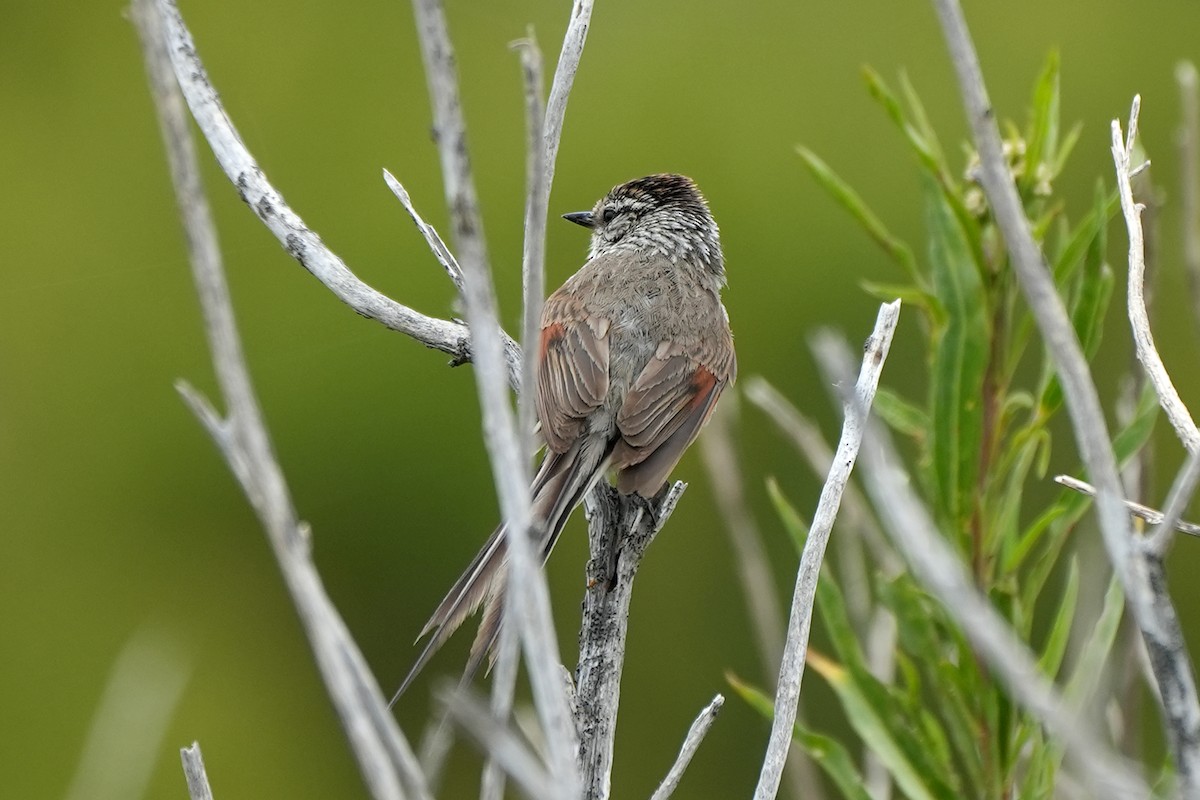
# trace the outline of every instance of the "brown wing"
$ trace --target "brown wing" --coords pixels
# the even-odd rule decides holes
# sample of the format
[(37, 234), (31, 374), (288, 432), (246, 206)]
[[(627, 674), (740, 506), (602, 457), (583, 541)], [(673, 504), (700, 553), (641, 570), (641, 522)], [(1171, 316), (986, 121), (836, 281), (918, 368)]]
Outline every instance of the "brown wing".
[(537, 413), (548, 449), (558, 453), (566, 452), (578, 437), (586, 417), (603, 403), (609, 389), (609, 320), (590, 317), (574, 297), (564, 293), (555, 293), (548, 298), (543, 310), (537, 377)]
[(622, 436), (614, 453), (613, 462), (618, 468), (618, 489), (626, 493), (635, 491), (647, 498), (657, 493), (687, 448), (695, 439), (711, 414), (722, 391), (736, 377), (736, 361), (728, 328), (724, 326), (713, 343), (706, 347), (688, 349), (677, 343), (663, 342), (635, 381), (618, 414), (617, 424)]

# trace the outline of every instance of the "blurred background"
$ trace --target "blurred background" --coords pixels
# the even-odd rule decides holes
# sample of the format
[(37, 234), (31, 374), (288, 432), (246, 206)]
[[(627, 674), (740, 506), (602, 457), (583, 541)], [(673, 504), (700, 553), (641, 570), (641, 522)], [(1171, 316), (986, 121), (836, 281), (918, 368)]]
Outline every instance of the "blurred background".
[[(135, 34), (120, 2), (77, 3), (68, 14), (51, 4), (0, 2), (0, 265), (0, 642), (0, 797), (62, 797), (84, 759), (88, 732), (119, 658), (139, 676), (112, 718), (128, 745), (117, 752), (153, 766), (115, 796), (184, 797), (177, 748), (198, 738), (218, 797), (356, 797), (364, 792), (259, 526), (214, 447), (172, 388), (180, 377), (211, 393), (215, 385)], [(902, 276), (803, 170), (793, 146), (807, 144), (858, 189), (894, 232), (922, 251), (917, 173), (902, 140), (864, 89), (859, 68), (869, 63), (892, 83), (906, 69), (951, 153), (966, 133), (955, 84), (932, 10), (926, 3), (832, 3), (603, 0), (598, 3), (565, 123), (551, 215), (589, 207), (611, 185), (652, 171), (683, 171), (699, 181), (722, 228), (741, 376), (764, 375), (836, 437), (838, 422), (805, 345), (811, 331), (829, 325), (858, 342), (869, 332), (877, 306), (858, 281), (898, 282)], [(291, 260), (241, 202), (201, 147), (249, 365), (301, 516), (313, 525), (316, 558), (326, 584), (386, 691), (399, 682), (418, 652), (410, 642), (445, 590), (497, 519), (469, 368), (448, 370), (445, 357), (353, 314)], [(447, 232), (424, 77), (408, 3), (183, 2), (201, 55), (247, 145), (296, 211), (367, 283), (429, 315), (452, 315), (452, 288), (380, 177), (385, 166), (404, 182), (426, 218)], [(1112, 186), (1108, 123), (1142, 93), (1144, 139), (1163, 198), (1158, 336), (1184, 400), (1198, 397), (1196, 336), (1179, 257), (1176, 61), (1199, 58), (1200, 5), (1180, 0), (1143, 4), (1014, 0), (966, 6), (998, 116), (1024, 122), (1031, 86), (1050, 48), (1062, 52), (1063, 122), (1085, 125), (1062, 186), (1074, 219), (1088, 210), (1097, 176)], [(762, 682), (740, 590), (699, 457), (693, 451), (675, 473), (692, 487), (643, 566), (634, 605), (613, 776), (614, 797), (647, 797), (668, 768), (695, 713), (725, 685), (726, 670)], [(552, 66), (569, 13), (569, 2), (447, 0), (487, 237), (508, 329), (517, 329), (525, 135), (517, 57), (506, 47), (532, 24)], [(774, 475), (800, 509), (812, 509), (820, 485), (757, 411), (741, 402), (745, 481), (774, 565), (781, 599), (789, 598), (797, 558), (765, 500), (764, 479)], [(753, 788), (768, 730), (761, 717), (732, 697), (678, 791), (686, 798), (745, 797)], [(573, 666), (585, 545), (581, 515), (568, 529), (548, 570), (563, 656)], [(460, 669), (471, 633), (450, 644), (397, 711), (415, 741), (428, 714), (432, 677)], [(925, 374), (913, 316), (903, 325), (884, 383), (920, 398)], [(586, 234), (551, 217), (547, 282), (556, 286), (583, 262)], [(1106, 397), (1129, 360), (1119, 287), (1101, 356)], [(839, 730), (840, 712), (816, 674), (808, 674), (804, 694), (814, 726)], [(452, 759), (443, 797), (474, 796), (478, 758), (461, 746)], [(1192, 642), (1200, 641), (1200, 585), (1177, 578), (1172, 588)], [(1176, 546), (1171, 570), (1180, 577), (1200, 563), (1200, 542)], [(1182, 458), (1168, 431), (1159, 431), (1161, 475), (1171, 475)], [(1113, 226), (1112, 261), (1122, 275), (1125, 232)], [(1068, 437), (1056, 437), (1055, 465), (1075, 463)], [(98, 781), (75, 796), (102, 797)]]

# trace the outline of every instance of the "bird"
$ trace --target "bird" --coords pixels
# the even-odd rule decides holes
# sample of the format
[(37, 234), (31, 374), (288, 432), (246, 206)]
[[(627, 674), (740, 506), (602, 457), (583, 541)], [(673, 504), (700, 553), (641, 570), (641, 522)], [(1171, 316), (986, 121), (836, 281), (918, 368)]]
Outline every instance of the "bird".
[[(590, 210), (563, 214), (563, 218), (591, 231), (589, 257), (582, 267), (544, 301), (535, 372), (535, 407), (545, 454), (531, 484), (533, 525), (530, 534), (544, 565), (570, 515), (596, 483), (611, 472), (618, 492), (652, 498), (664, 487), (669, 475), (709, 419), (723, 391), (735, 381), (737, 366), (728, 316), (720, 297), (727, 280), (718, 227), (696, 183), (684, 175), (664, 173), (639, 178), (614, 186)], [(432, 634), (392, 701), (396, 702), (449, 636), (482, 605), (484, 610), (463, 678), (468, 681), (494, 647), (499, 633), (507, 575), (506, 527), (501, 523), (447, 593), (417, 638)]]

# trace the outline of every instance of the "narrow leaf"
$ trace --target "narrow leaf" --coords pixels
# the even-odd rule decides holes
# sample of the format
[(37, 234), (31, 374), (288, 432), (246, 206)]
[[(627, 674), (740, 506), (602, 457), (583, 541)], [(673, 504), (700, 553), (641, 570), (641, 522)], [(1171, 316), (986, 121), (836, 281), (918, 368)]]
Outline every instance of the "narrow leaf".
[(919, 442), (924, 440), (929, 436), (930, 422), (928, 415), (914, 404), (902, 398), (890, 389), (882, 386), (878, 388), (872, 410), (890, 427), (898, 433), (913, 438)]
[(1070, 560), (1068, 575), (1062, 598), (1059, 604), (1055, 619), (1042, 650), (1038, 665), (1048, 677), (1053, 679), (1057, 674), (1066, 650), (1075, 613), (1079, 589), (1079, 569), (1077, 557)]
[[(825, 772), (847, 800), (871, 800), (864, 788), (864, 781), (847, 750), (841, 743), (830, 737), (810, 731), (796, 723), (793, 733), (794, 740)], [(760, 690), (745, 683), (732, 673), (726, 673), (726, 679), (734, 691), (753, 709), (770, 721), (774, 718), (773, 700)]]
[(1058, 142), (1060, 111), (1060, 83), (1059, 56), (1057, 51), (1051, 51), (1043, 71), (1035, 85), (1032, 101), (1032, 116), (1026, 138), (1026, 170), (1021, 182), (1022, 194), (1032, 193), (1040, 179), (1049, 180)]
[(804, 146), (797, 146), (797, 151), (809, 171), (818, 182), (864, 229), (871, 238), (904, 270), (906, 274), (920, 290), (924, 291), (925, 279), (918, 270), (914, 255), (907, 244), (889, 232), (877, 215), (868, 207), (862, 197), (828, 166), (821, 158)]
[(931, 241), (930, 256), (935, 292), (947, 312), (947, 324), (935, 343), (932, 377), (931, 417), (932, 421), (931, 451), (940, 512), (961, 531), (972, 511), (982, 439), (982, 396), (984, 372), (988, 355), (989, 328), (984, 306), (984, 290), (961, 228), (939, 189), (926, 179), (924, 183), (927, 224)]
[(778, 515), (795, 547), (798, 554), (802, 553), (809, 530), (808, 525), (783, 493), (774, 477), (769, 477), (766, 482), (768, 493)]
[[(915, 763), (893, 737), (898, 731), (882, 717), (844, 668), (810, 650), (807, 663), (826, 680), (837, 695), (854, 730), (888, 770), (901, 791), (914, 800), (934, 800), (941, 797), (949, 800), (957, 796), (947, 787), (941, 787), (941, 791), (936, 791), (929, 781), (932, 776)], [(911, 735), (912, 730), (903, 731)]]

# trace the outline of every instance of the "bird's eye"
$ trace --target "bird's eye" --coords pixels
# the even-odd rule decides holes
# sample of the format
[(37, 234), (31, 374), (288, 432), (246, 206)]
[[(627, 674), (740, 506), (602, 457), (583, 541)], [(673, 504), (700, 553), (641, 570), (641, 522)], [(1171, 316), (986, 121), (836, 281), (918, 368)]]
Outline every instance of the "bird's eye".
[(611, 208), (605, 208), (601, 215), (602, 222), (605, 224), (612, 222), (616, 215), (615, 209)]

